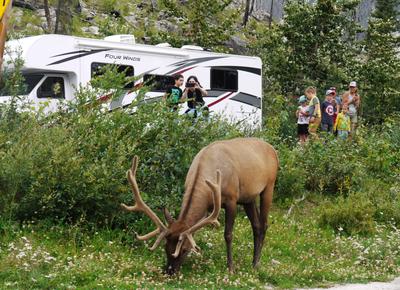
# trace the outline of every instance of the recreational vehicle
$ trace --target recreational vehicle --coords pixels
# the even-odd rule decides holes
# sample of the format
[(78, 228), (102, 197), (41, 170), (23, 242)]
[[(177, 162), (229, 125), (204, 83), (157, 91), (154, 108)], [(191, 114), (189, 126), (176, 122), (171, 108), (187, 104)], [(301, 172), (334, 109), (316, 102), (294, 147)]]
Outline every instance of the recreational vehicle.
[[(156, 100), (161, 98), (169, 85), (173, 85), (173, 75), (182, 74), (186, 79), (191, 75), (196, 75), (203, 88), (207, 90), (208, 95), (205, 99), (206, 104), (211, 112), (223, 115), (232, 120), (243, 121), (257, 126), (261, 125), (261, 113), (262, 83), (261, 74), (262, 62), (258, 57), (254, 57), (217, 53), (206, 51), (197, 46), (184, 46), (180, 48), (172, 48), (168, 44), (152, 45), (136, 44), (133, 35), (116, 35), (100, 40), (61, 35), (42, 35), (7, 41), (4, 59), (4, 65), (12, 69), (12, 62), (19, 56), (23, 61), (22, 73), (26, 82), (26, 96), (29, 101), (38, 106), (42, 103), (48, 104), (46, 111), (55, 111), (63, 100), (73, 100), (75, 90), (81, 85), (87, 85), (103, 65), (113, 64), (130, 76), (136, 76), (135, 86), (150, 82), (150, 91), (146, 94), (146, 98)], [(137, 97), (133, 89), (127, 87), (127, 93), (119, 99), (111, 101), (109, 105), (110, 110), (121, 107), (127, 106)], [(186, 105), (182, 104), (181, 112), (186, 111)], [(2, 96), (3, 102), (8, 96)]]

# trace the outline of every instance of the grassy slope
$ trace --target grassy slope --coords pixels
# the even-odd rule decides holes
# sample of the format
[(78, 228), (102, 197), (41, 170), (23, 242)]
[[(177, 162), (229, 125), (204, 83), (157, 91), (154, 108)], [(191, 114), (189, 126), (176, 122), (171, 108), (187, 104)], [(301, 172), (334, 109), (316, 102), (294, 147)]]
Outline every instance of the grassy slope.
[(192, 255), (186, 262), (180, 275), (170, 278), (162, 274), (164, 259), (163, 249), (159, 248), (153, 253), (132, 238), (133, 232), (113, 231), (85, 232), (79, 227), (51, 227), (32, 225), (20, 227), (3, 224), (0, 240), (0, 286), (5, 289), (51, 288), (65, 289), (69, 288), (92, 289), (131, 289), (135, 287), (197, 288), (201, 287), (236, 288), (261, 287), (269, 283), (280, 288), (292, 288), (298, 286), (309, 286), (326, 285), (334, 282), (378, 280), (384, 280), (399, 274), (400, 270), (400, 230), (378, 226), (375, 235), (370, 237), (349, 237), (334, 234), (332, 230), (320, 228), (317, 224), (317, 210), (303, 207), (296, 210), (289, 218), (284, 218), (285, 211), (275, 208), (271, 214), (271, 221), (260, 267), (256, 270), (251, 269), (252, 249), (252, 238), (249, 223), (244, 216), (240, 215), (235, 226), (234, 253), (236, 272), (232, 275), (228, 274), (225, 265), (225, 248), (222, 227), (217, 230), (205, 229), (196, 236), (203, 251), (201, 256)]

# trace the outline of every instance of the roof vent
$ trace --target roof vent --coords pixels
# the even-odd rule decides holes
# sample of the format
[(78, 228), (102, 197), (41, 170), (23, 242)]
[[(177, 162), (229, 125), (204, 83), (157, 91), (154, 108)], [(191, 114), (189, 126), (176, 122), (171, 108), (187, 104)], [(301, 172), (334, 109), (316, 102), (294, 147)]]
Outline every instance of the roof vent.
[(135, 44), (135, 39), (134, 35), (124, 34), (122, 35), (114, 35), (105, 37), (104, 40), (114, 42), (124, 43), (129, 44)]
[(181, 49), (192, 50), (198, 50), (203, 51), (203, 48), (199, 46), (193, 45), (185, 45), (181, 47)]
[(159, 47), (171, 47), (171, 44), (170, 44), (166, 42), (164, 43), (160, 43), (154, 46)]

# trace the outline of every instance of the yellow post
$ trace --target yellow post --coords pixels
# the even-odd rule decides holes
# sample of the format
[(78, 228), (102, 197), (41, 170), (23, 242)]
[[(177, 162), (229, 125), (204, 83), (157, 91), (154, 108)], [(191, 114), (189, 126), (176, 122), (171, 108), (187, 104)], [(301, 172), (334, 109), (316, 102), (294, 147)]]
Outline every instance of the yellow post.
[(12, 0), (0, 0), (0, 80), (2, 76), (2, 72), (3, 56), (7, 33), (7, 21), (10, 14), (12, 4)]

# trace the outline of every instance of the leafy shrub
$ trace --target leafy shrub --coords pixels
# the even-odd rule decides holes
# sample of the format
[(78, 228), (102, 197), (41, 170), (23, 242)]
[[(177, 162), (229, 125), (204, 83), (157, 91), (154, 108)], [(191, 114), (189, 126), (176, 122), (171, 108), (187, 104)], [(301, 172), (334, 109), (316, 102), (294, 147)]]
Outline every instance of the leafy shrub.
[(86, 102), (93, 99), (93, 91), (81, 89), (78, 95), (78, 105), (71, 105), (69, 110), (38, 119), (29, 114), (14, 131), (2, 131), (0, 138), (3, 142), (0, 158), (1, 185), (0, 192), (5, 206), (1, 208), (2, 213), (20, 220), (33, 219), (50, 219), (74, 222), (82, 218), (97, 224), (120, 224), (133, 215), (120, 214), (119, 203), (123, 201), (127, 203), (132, 202), (132, 195), (127, 182), (125, 172), (129, 168), (132, 157), (138, 154), (140, 161), (137, 179), (144, 198), (152, 208), (170, 207), (174, 213), (179, 210), (186, 173), (194, 156), (201, 148), (215, 140), (235, 137), (241, 134), (237, 128), (217, 118), (208, 121), (199, 119), (195, 122), (186, 116), (180, 116), (167, 110), (163, 103), (141, 104), (133, 115), (121, 110), (105, 113), (101, 104), (88, 106)]
[(371, 202), (376, 210), (375, 213), (374, 218), (376, 221), (395, 225), (400, 225), (400, 182), (389, 183), (379, 180), (370, 178), (365, 180), (362, 188), (367, 197)]
[(331, 138), (331, 139), (312, 142), (306, 147), (303, 158), (304, 167), (307, 171), (306, 188), (311, 191), (324, 193), (325, 194), (348, 193), (350, 189), (358, 188), (363, 179), (364, 173), (362, 160), (359, 157), (356, 147), (351, 143), (342, 142)]
[(334, 201), (329, 201), (322, 205), (320, 209), (320, 224), (323, 226), (329, 226), (337, 231), (342, 231), (348, 234), (369, 234), (374, 232), (374, 216), (376, 212), (372, 202), (363, 194), (357, 193), (352, 193), (346, 198), (341, 196)]
[(292, 198), (300, 196), (306, 191), (305, 186), (306, 179), (307, 173), (305, 169), (302, 164), (302, 154), (301, 149), (296, 149), (292, 150), (287, 147), (281, 146), (278, 148), (278, 152), (280, 164), (277, 182), (275, 190), (275, 195), (276, 199)]

